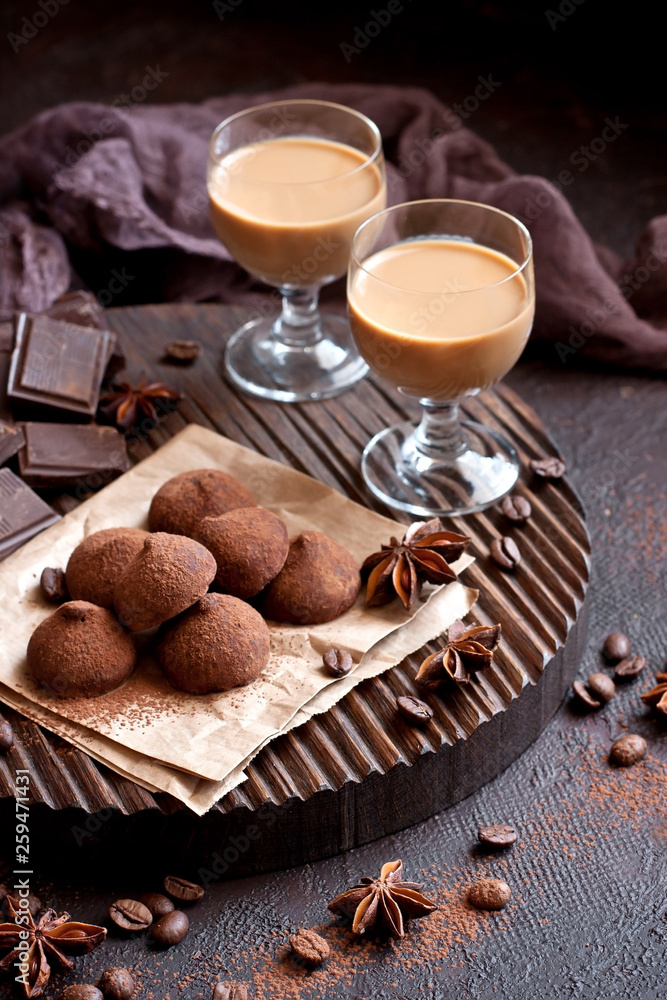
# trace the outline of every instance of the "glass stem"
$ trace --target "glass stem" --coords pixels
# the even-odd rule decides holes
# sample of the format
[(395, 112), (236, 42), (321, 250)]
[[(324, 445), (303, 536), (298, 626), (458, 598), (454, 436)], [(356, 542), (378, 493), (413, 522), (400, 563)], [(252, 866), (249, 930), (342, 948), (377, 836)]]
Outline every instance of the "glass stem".
[(311, 286), (302, 288), (281, 288), (282, 302), (282, 310), (281, 315), (274, 324), (274, 334), (276, 338), (291, 347), (306, 347), (317, 343), (322, 337), (319, 308), (319, 286)]
[(466, 446), (459, 421), (459, 401), (436, 401), (423, 398), (419, 400), (423, 409), (422, 418), (414, 433), (414, 439), (417, 450), (422, 454), (429, 457), (442, 459), (447, 456), (455, 456), (465, 451)]

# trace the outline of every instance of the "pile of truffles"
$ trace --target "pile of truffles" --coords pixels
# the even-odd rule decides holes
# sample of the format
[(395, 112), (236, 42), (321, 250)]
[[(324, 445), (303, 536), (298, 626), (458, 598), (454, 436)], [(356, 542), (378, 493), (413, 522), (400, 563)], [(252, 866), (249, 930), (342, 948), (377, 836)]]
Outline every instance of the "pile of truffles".
[(285, 524), (273, 513), (257, 506), (254, 498), (240, 482), (218, 469), (204, 469), (180, 474), (165, 482), (152, 499), (148, 517), (149, 531), (124, 527), (104, 529), (86, 537), (72, 552), (64, 574), (66, 602), (35, 628), (27, 648), (27, 665), (34, 680), (61, 698), (96, 697), (112, 691), (126, 680), (138, 661), (134, 635), (155, 629), (155, 647), (159, 663), (174, 688), (195, 695), (218, 692), (254, 682), (269, 661), (270, 637), (265, 619), (303, 626), (328, 622), (345, 612), (356, 600), (361, 584), (358, 565), (346, 549), (320, 532), (307, 530), (290, 539)]

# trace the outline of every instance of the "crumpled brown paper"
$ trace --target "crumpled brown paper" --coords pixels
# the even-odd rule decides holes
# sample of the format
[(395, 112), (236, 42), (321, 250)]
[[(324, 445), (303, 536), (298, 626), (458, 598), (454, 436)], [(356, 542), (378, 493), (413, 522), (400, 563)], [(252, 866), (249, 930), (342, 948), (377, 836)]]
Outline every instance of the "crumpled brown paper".
[[(477, 596), (457, 581), (446, 588), (431, 588), (410, 616), (397, 601), (378, 609), (366, 609), (362, 596), (348, 612), (332, 623), (316, 626), (271, 625), (271, 660), (258, 681), (242, 689), (200, 697), (173, 691), (150, 655), (144, 656), (137, 670), (120, 690), (98, 699), (58, 699), (33, 683), (26, 671), (25, 650), (34, 627), (53, 610), (41, 597), (38, 580), (45, 565), (64, 566), (74, 546), (91, 532), (117, 525), (144, 527), (151, 497), (164, 481), (182, 470), (204, 467), (221, 467), (245, 483), (260, 503), (284, 519), (291, 534), (310, 527), (324, 532), (347, 547), (359, 561), (391, 536), (404, 533), (405, 526), (373, 513), (318, 482), (255, 453), (197, 425), (190, 425), (161, 449), (0, 564), (0, 627), (5, 655), (0, 665), (3, 700), (82, 748), (97, 759), (153, 790), (169, 791), (199, 814), (243, 779), (244, 768), (264, 744), (316, 712), (325, 711), (357, 683), (384, 670), (444, 630), (454, 618), (465, 615)], [(350, 650), (357, 666), (349, 677), (335, 681), (322, 670), (322, 651), (332, 644)], [(472, 560), (465, 556), (459, 562), (461, 568)]]

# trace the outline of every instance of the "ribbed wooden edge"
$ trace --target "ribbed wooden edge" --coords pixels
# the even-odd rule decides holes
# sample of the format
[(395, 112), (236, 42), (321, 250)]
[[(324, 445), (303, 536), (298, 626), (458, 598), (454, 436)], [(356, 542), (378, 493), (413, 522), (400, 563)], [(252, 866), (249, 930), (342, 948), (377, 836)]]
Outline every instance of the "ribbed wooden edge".
[[(216, 805), (218, 813), (227, 814), (241, 808), (253, 810), (268, 802), (279, 806), (386, 774), (399, 765), (409, 768), (422, 758), (467, 739), (484, 723), (504, 712), (530, 686), (537, 684), (547, 664), (564, 645), (584, 601), (589, 574), (589, 543), (580, 503), (565, 479), (557, 483), (536, 481), (526, 467), (530, 459), (558, 453), (535, 413), (507, 388), (501, 385), (464, 404), (467, 415), (505, 434), (516, 447), (525, 468), (516, 491), (529, 499), (534, 513), (527, 524), (512, 528), (497, 508), (451, 522), (453, 529), (471, 535), (475, 564), (462, 575), (462, 581), (481, 590), (474, 617), (480, 624), (503, 623), (503, 641), (492, 665), (465, 687), (426, 697), (434, 711), (433, 723), (421, 730), (408, 725), (396, 714), (395, 699), (400, 694), (424, 694), (413, 682), (421, 660), (437, 646), (430, 645), (377, 678), (362, 683), (331, 710), (268, 745), (248, 767), (246, 780)], [(185, 404), (143, 442), (132, 445), (133, 459), (143, 458), (192, 420), (322, 480), (362, 503), (394, 516), (369, 497), (358, 472), (361, 449), (378, 430), (415, 414), (400, 397), (369, 378), (342, 397), (320, 403), (280, 406), (240, 396), (221, 379), (221, 344), (243, 312), (216, 306), (163, 306), (111, 311), (114, 326), (128, 354), (128, 379), (150, 374), (184, 387)], [(92, 813), (111, 807), (126, 815), (157, 808), (165, 815), (184, 808), (168, 795), (155, 796), (99, 765), (69, 744), (7, 710), (5, 714), (15, 728), (16, 746), (0, 758), (0, 796), (13, 796), (16, 767), (30, 770), (32, 799), (57, 809), (76, 807)], [(166, 341), (185, 336), (203, 341), (206, 351), (194, 367), (182, 370), (159, 364)], [(490, 542), (510, 530), (521, 550), (522, 562), (516, 573), (504, 573), (488, 558)], [(63, 511), (76, 503), (66, 496), (58, 504)]]

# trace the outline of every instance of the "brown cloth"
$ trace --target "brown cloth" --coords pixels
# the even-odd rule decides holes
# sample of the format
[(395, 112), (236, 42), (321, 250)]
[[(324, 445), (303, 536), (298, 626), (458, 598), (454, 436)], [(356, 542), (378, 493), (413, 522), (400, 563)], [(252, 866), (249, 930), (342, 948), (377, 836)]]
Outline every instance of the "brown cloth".
[[(306, 97), (323, 99), (357, 108), (376, 122), (382, 133), (387, 160), (390, 204), (427, 197), (453, 197), (485, 202), (512, 213), (527, 224), (534, 239), (537, 286), (537, 308), (533, 338), (551, 342), (545, 354), (564, 364), (585, 358), (624, 366), (667, 370), (667, 216), (655, 218), (638, 240), (635, 259), (624, 263), (609, 250), (594, 245), (560, 192), (543, 177), (516, 175), (484, 140), (462, 125), (460, 118), (426, 90), (385, 86), (309, 83), (271, 93), (214, 98), (199, 105), (138, 106), (128, 110), (91, 103), (72, 103), (44, 112), (0, 141), (0, 314), (16, 309), (41, 310), (68, 288), (72, 275), (68, 252), (97, 252), (116, 247), (114, 261), (126, 259), (118, 251), (143, 251), (141, 267), (162, 268), (165, 248), (179, 261), (165, 273), (164, 298), (174, 301), (217, 300), (266, 307), (270, 291), (249, 279), (216, 239), (209, 221), (205, 179), (208, 141), (215, 126), (230, 113), (270, 100)], [(109, 286), (96, 294), (103, 305), (113, 304), (114, 296), (126, 287), (131, 299), (136, 256), (127, 255), (128, 268), (116, 267), (109, 274)], [(342, 307), (343, 285), (333, 286)]]

